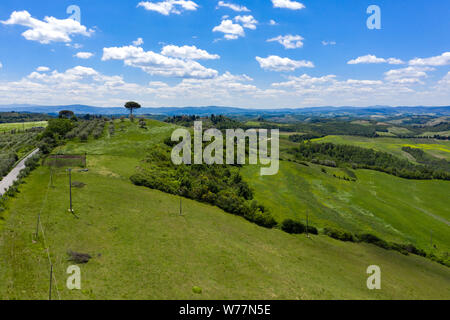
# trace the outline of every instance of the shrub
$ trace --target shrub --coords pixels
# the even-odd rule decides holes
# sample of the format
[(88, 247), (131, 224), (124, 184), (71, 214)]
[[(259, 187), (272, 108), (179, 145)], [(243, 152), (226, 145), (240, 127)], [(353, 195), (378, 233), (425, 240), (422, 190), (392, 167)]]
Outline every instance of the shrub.
[(345, 231), (329, 228), (325, 228), (324, 230), (324, 234), (334, 239), (342, 241), (351, 242), (355, 242), (356, 240), (353, 234), (350, 233)]
[(313, 226), (309, 225), (307, 228), (307, 231), (309, 234), (318, 235), (319, 233), (317, 228)]
[(358, 239), (362, 242), (364, 242), (376, 245), (377, 246), (386, 249), (391, 249), (391, 247), (388, 242), (385, 241), (372, 234), (366, 233), (367, 234), (362, 234), (358, 235)]
[(291, 219), (288, 219), (284, 220), (281, 226), (281, 229), (286, 232), (292, 234), (300, 234), (305, 232), (306, 230), (306, 226), (303, 224), (299, 222), (297, 222)]

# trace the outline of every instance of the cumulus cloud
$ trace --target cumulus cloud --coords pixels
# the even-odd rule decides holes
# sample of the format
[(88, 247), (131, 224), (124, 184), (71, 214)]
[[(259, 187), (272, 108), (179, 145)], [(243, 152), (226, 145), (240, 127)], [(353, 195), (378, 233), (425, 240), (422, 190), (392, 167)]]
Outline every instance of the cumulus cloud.
[(11, 15), (9, 19), (5, 21), (1, 21), (2, 24), (7, 25), (21, 25), (30, 28), (21, 34), (26, 39), (32, 41), (37, 41), (43, 44), (48, 44), (54, 42), (63, 42), (68, 43), (72, 41), (72, 36), (79, 35), (90, 37), (94, 32), (94, 30), (90, 29), (89, 30), (78, 22), (72, 19), (59, 19), (52, 17), (45, 17), (43, 21), (34, 18), (26, 11), (14, 11)]
[(237, 12), (250, 12), (250, 11), (247, 7), (231, 3), (230, 3), (223, 1), (219, 1), (217, 7), (217, 8), (224, 7), (225, 7)]
[[(102, 61), (115, 60), (122, 60), (126, 66), (139, 68), (144, 71), (152, 75), (157, 75), (169, 77), (190, 78), (215, 78), (219, 73), (215, 70), (207, 68), (195, 61), (168, 57), (164, 55), (150, 51), (144, 51), (141, 47), (129, 46), (125, 46), (123, 47), (112, 47), (103, 49), (103, 54)], [(172, 52), (178, 51), (178, 54), (181, 54), (178, 48), (177, 50), (172, 50)]]
[(167, 16), (171, 14), (180, 14), (184, 11), (196, 11), (199, 6), (194, 1), (182, 0), (164, 0), (166, 1), (157, 2), (143, 1), (138, 4), (138, 7), (142, 7), (149, 11), (154, 11)]
[(144, 44), (144, 40), (140, 37), (139, 38), (131, 43), (135, 46), (140, 46)]
[(313, 68), (314, 66), (313, 62), (302, 60), (298, 61), (287, 58), (283, 58), (278, 56), (273, 55), (266, 58), (256, 57), (256, 59), (260, 65), (261, 68), (267, 70), (280, 72), (293, 71), (297, 69), (302, 67)]
[(410, 66), (443, 66), (450, 65), (450, 52), (446, 52), (442, 54), (443, 55), (427, 58), (416, 58), (409, 61)]
[(80, 59), (89, 59), (94, 56), (94, 54), (90, 52), (79, 52), (75, 54), (75, 58), (76, 57)]
[(146, 84), (129, 83), (121, 76), (103, 74), (92, 68), (79, 66), (60, 72), (56, 70), (51, 72), (34, 72), (20, 80), (8, 82), (0, 80), (0, 104), (19, 103), (63, 105), (68, 104), (86, 104), (102, 106), (121, 106), (131, 96), (145, 106), (228, 105), (259, 108), (264, 107), (305, 107), (329, 105), (353, 105), (357, 106), (380, 105), (445, 105), (450, 99), (450, 72), (438, 82), (429, 86), (414, 86), (410, 83), (400, 83), (374, 79), (341, 79), (335, 75), (312, 76), (307, 74), (299, 76), (289, 76), (286, 81), (274, 83), (268, 87), (256, 86), (250, 76), (232, 74), (228, 72), (209, 79), (185, 78), (174, 84), (170, 84), (160, 81), (153, 81)]
[(46, 72), (50, 71), (50, 68), (49, 68), (45, 66), (41, 66), (37, 68), (36, 71), (41, 72)]
[(254, 30), (256, 29), (256, 24), (257, 26), (258, 22), (252, 15), (247, 15), (245, 16), (236, 16), (234, 19), (235, 21), (239, 23), (245, 28), (251, 29)]
[(298, 35), (289, 35), (281, 36), (280, 34), (280, 36), (267, 40), (267, 42), (277, 42), (284, 46), (287, 49), (291, 49), (300, 48), (304, 46), (303, 42), (304, 38), (302, 36)]
[(378, 64), (383, 63), (394, 64), (405, 64), (402, 60), (394, 58), (390, 58), (386, 59), (382, 58), (379, 58), (374, 55), (368, 55), (359, 57), (355, 59), (348, 61), (347, 63), (351, 65), (360, 64)]
[(238, 15), (232, 20), (227, 16), (222, 17), (221, 24), (213, 28), (213, 32), (220, 32), (224, 33), (224, 38), (228, 40), (234, 40), (245, 36), (244, 28), (255, 30), (258, 23), (258, 21), (251, 15), (242, 16)]
[(213, 32), (220, 32), (225, 33), (224, 38), (228, 40), (234, 40), (239, 38), (245, 36), (245, 32), (243, 27), (239, 24), (235, 23), (231, 20), (227, 19), (223, 20), (222, 20), (220, 25), (213, 28)]
[(278, 25), (278, 23), (274, 20), (272, 18), (269, 22), (269, 25), (274, 26)]
[(284, 8), (294, 10), (300, 10), (305, 8), (305, 5), (301, 3), (296, 1), (286, 0), (272, 0), (273, 6), (276, 8)]
[(200, 59), (209, 60), (220, 59), (220, 56), (216, 54), (210, 54), (205, 50), (199, 49), (195, 46), (187, 46), (187, 45), (180, 47), (173, 45), (168, 45), (163, 47), (161, 54), (165, 56), (183, 59), (190, 60), (202, 60)]
[(421, 79), (428, 76), (427, 71), (434, 71), (434, 68), (426, 67), (414, 67), (410, 66), (405, 68), (397, 69), (390, 70), (385, 73), (385, 80), (395, 83), (406, 84), (422, 83)]

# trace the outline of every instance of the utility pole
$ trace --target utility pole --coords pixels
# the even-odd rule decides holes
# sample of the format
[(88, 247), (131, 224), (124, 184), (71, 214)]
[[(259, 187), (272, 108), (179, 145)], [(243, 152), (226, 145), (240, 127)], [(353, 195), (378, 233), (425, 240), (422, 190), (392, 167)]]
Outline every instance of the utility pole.
[(73, 213), (72, 202), (72, 190), (71, 175), (72, 169), (70, 168), (68, 169), (69, 173), (69, 184), (70, 194), (69, 192), (70, 200), (70, 207), (69, 211), (72, 213)]
[(430, 230), (430, 245), (432, 249), (433, 247), (433, 243), (432, 240), (433, 242), (432, 234), (432, 230)]
[(50, 281), (49, 290), (49, 300), (52, 300), (52, 278), (53, 270), (53, 266), (51, 263), (50, 275), (50, 279), (49, 283)]
[(307, 210), (306, 217), (306, 233), (308, 239), (309, 237), (309, 213)]
[(37, 220), (36, 228), (35, 239), (37, 242), (39, 233), (40, 215), (40, 212), (39, 212)]

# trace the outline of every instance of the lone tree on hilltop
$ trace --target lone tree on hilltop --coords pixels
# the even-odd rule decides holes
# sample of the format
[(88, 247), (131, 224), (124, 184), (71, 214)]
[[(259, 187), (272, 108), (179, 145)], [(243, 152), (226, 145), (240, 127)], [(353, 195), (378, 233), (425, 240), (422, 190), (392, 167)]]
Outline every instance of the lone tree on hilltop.
[(133, 116), (133, 110), (138, 109), (142, 108), (141, 107), (141, 105), (139, 103), (132, 101), (125, 103), (125, 108), (127, 108), (130, 112), (130, 120)]
[(69, 110), (63, 110), (59, 112), (59, 118), (63, 118), (70, 119), (73, 117), (74, 117), (74, 112)]

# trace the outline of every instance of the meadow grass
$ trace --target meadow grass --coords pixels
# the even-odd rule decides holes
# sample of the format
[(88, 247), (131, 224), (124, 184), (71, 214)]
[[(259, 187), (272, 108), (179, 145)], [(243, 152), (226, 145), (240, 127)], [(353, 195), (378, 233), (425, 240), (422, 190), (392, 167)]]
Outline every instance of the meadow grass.
[(375, 150), (389, 153), (393, 155), (411, 160), (409, 155), (401, 149), (404, 147), (414, 147), (423, 149), (426, 152), (436, 157), (450, 161), (450, 141), (431, 139), (422, 139), (418, 138), (412, 139), (402, 139), (386, 137), (372, 138), (353, 136), (328, 136), (326, 137), (312, 140), (313, 142), (324, 143), (328, 142), (338, 144), (342, 144), (353, 145), (365, 148), (370, 148)]
[[(347, 181), (335, 177), (348, 177), (346, 173), (338, 168), (326, 168), (324, 173), (321, 166), (310, 164), (306, 166), (292, 162), (280, 161), (280, 172), (275, 176), (262, 177), (257, 167), (247, 166), (242, 171), (245, 179), (255, 191), (255, 199), (270, 209), (278, 223), (288, 218), (305, 222), (307, 212), (312, 224), (322, 228), (327, 227), (338, 228), (353, 232), (368, 232), (373, 233), (387, 240), (414, 244), (424, 249), (444, 255), (450, 250), (450, 209), (448, 205), (449, 181), (427, 181), (409, 180), (370, 170), (356, 170), (357, 181)], [(431, 248), (431, 233), (437, 249)]]
[[(183, 216), (179, 215), (179, 197), (133, 185), (128, 178), (145, 154), (145, 150), (162, 141), (174, 127), (155, 122), (149, 122), (149, 130), (138, 129), (136, 124), (116, 122), (116, 134), (83, 144), (72, 142), (59, 151), (88, 154), (88, 173), (74, 170), (72, 180), (87, 184), (82, 188), (73, 188), (73, 198), (76, 217), (68, 212), (68, 175), (63, 168), (54, 172), (53, 187), (47, 188), (49, 184), (50, 168), (41, 166), (27, 178), (17, 198), (11, 200), (0, 237), (0, 299), (47, 299), (49, 270), (47, 254), (49, 250), (57, 281), (53, 290), (54, 298), (71, 299), (450, 299), (450, 269), (420, 257), (403, 255), (366, 244), (343, 243), (324, 236), (313, 236), (310, 240), (302, 235), (290, 235), (277, 229), (265, 229), (214, 207), (183, 198)], [(67, 250), (90, 254), (93, 258), (88, 263), (80, 266), (82, 274), (82, 291), (69, 291), (64, 284), (67, 278), (66, 268), (74, 263), (68, 260)], [(366, 288), (367, 266), (380, 265), (382, 272), (382, 290), (371, 291)], [(31, 242), (39, 211), (45, 234), (45, 246), (42, 233), (37, 243)], [(202, 288), (202, 295), (193, 293), (192, 287)]]
[(30, 122), (10, 123), (0, 123), (0, 133), (7, 132), (8, 132), (15, 129), (17, 130), (30, 129), (34, 127), (46, 127), (47, 125), (47, 121), (39, 121), (35, 122)]

